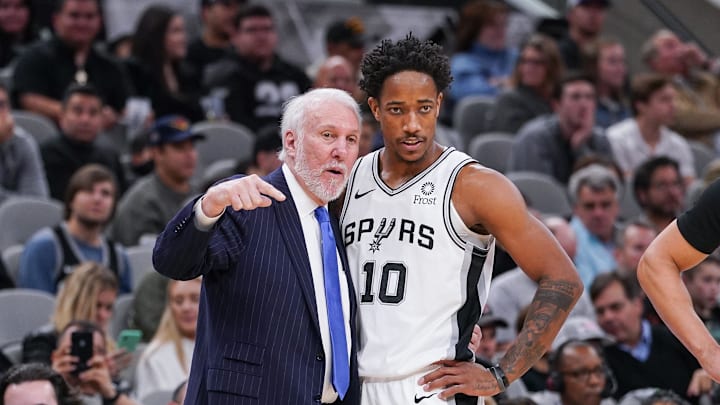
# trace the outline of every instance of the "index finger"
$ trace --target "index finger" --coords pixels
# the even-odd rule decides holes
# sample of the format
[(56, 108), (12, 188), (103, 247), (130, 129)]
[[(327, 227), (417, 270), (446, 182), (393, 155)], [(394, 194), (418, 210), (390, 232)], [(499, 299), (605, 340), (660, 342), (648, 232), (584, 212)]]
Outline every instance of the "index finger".
[(285, 195), (270, 184), (264, 181), (260, 181), (258, 185), (258, 189), (262, 194), (272, 198), (278, 201), (283, 201), (286, 199)]

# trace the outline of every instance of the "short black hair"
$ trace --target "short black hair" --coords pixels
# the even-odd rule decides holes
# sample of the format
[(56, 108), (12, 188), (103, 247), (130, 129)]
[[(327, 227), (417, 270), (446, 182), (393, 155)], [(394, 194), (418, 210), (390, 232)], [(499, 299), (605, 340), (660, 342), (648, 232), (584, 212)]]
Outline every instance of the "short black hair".
[(12, 367), (4, 374), (0, 380), (0, 405), (5, 405), (4, 396), (7, 389), (10, 385), (36, 381), (47, 381), (52, 385), (57, 401), (59, 405), (80, 405), (82, 402), (73, 393), (63, 377), (48, 365), (39, 363), (27, 363), (16, 365)]
[(562, 98), (563, 92), (565, 87), (569, 84), (577, 82), (585, 82), (591, 85), (595, 90), (595, 83), (593, 79), (589, 74), (579, 71), (569, 71), (561, 77), (561, 79), (556, 83), (554, 87), (552, 96), (553, 100), (558, 101)]
[(444, 91), (452, 81), (448, 57), (443, 52), (441, 47), (428, 40), (422, 41), (410, 33), (404, 39), (394, 42), (388, 39), (384, 40), (364, 57), (361, 66), (363, 77), (360, 82), (361, 89), (365, 91), (369, 97), (378, 98), (384, 83), (387, 78), (399, 72), (406, 71), (414, 71), (426, 74), (432, 77), (438, 92)]
[(673, 167), (678, 174), (680, 173), (679, 165), (677, 161), (667, 156), (657, 156), (646, 160), (636, 168), (633, 179), (633, 189), (636, 200), (639, 202), (638, 195), (638, 191), (645, 191), (649, 189), (653, 174), (660, 168), (669, 166)]
[(272, 18), (272, 14), (270, 10), (266, 7), (262, 5), (256, 4), (248, 5), (241, 8), (235, 19), (235, 28), (240, 28), (241, 23), (247, 18), (256, 17), (263, 17)]
[(94, 97), (98, 99), (103, 106), (104, 104), (104, 100), (97, 88), (91, 84), (85, 84), (71, 83), (65, 91), (62, 100), (62, 106), (66, 107), (68, 102), (71, 97), (77, 94)]

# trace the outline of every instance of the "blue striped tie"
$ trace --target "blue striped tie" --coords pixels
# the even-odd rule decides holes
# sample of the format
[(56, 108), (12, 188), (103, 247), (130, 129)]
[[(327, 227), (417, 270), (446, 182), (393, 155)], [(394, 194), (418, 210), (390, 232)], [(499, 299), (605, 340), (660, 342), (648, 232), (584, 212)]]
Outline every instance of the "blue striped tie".
[(340, 398), (343, 399), (349, 386), (349, 366), (346, 337), (339, 280), (335, 241), (327, 209), (323, 205), (315, 210), (315, 216), (320, 225), (322, 240), (322, 251), (325, 293), (332, 352), (332, 383)]

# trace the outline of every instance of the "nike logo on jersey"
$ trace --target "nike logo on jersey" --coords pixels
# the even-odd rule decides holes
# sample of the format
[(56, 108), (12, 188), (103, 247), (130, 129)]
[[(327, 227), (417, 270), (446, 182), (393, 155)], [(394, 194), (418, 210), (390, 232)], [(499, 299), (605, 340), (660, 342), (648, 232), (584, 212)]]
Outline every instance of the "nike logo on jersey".
[(437, 394), (438, 393), (434, 393), (427, 396), (423, 396), (418, 398), (417, 394), (415, 394), (414, 401), (416, 404), (419, 403), (425, 399), (427, 399)]
[(366, 195), (375, 190), (376, 189), (372, 189), (363, 193), (361, 193), (360, 194), (359, 189), (354, 196), (355, 199), (357, 199), (361, 198)]

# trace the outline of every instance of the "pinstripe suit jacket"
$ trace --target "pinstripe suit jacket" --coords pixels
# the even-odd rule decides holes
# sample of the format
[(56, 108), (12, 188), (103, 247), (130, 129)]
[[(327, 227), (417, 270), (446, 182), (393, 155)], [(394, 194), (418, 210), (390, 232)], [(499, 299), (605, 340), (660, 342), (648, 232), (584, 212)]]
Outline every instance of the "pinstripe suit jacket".
[[(282, 171), (278, 169), (265, 179), (288, 197), (284, 202), (274, 201), (270, 207), (238, 212), (228, 209), (209, 232), (199, 231), (194, 224), (193, 202), (184, 207), (171, 221), (157, 240), (153, 256), (155, 268), (161, 273), (174, 279), (190, 279), (203, 274), (203, 279), (196, 341), (185, 404), (237, 405), (256, 404), (278, 405), (319, 404), (324, 380), (325, 361), (318, 321), (314, 287), (300, 220)], [(355, 328), (356, 301), (350, 284), (351, 326), (353, 341), (351, 355), (351, 383), (343, 404), (359, 404), (359, 385), (357, 371)], [(336, 241), (348, 282), (352, 283), (339, 229), (334, 225)]]

